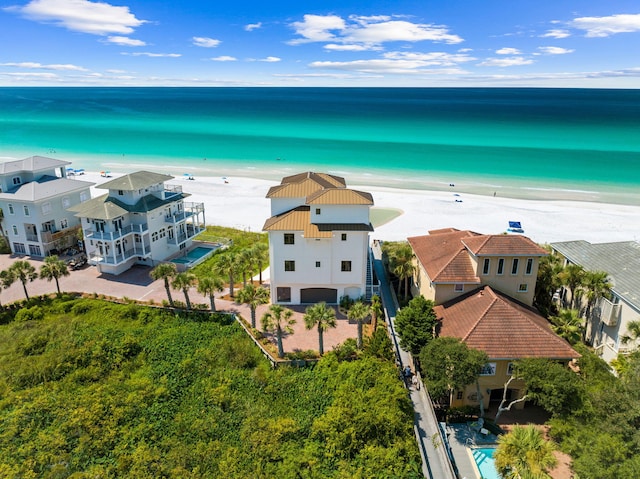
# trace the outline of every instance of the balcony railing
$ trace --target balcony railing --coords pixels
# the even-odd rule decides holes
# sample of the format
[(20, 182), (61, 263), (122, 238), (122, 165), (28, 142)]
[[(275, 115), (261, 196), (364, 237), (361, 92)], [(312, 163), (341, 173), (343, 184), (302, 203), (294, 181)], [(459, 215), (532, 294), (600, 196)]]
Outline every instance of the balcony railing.
[(180, 185), (165, 185), (164, 188), (163, 195), (163, 199), (167, 200), (177, 195), (181, 195), (183, 191), (182, 186)]
[(117, 265), (122, 263), (130, 259), (130, 258), (139, 256), (142, 257), (149, 257), (151, 253), (148, 249), (144, 255), (141, 249), (130, 249), (124, 251), (120, 253), (116, 253), (110, 252), (107, 254), (100, 254), (99, 252), (95, 252), (89, 257), (89, 261), (93, 264), (97, 264), (100, 263), (104, 264)]
[(85, 230), (85, 238), (89, 239), (100, 240), (112, 241), (133, 233), (140, 233), (140, 234), (148, 232), (148, 223), (143, 224), (131, 225), (124, 227), (117, 231), (111, 232), (101, 232), (90, 230)]
[(184, 210), (174, 214), (170, 214), (165, 216), (165, 222), (174, 224), (185, 220), (193, 216), (204, 212), (204, 203), (184, 202)]
[(188, 240), (193, 238), (203, 231), (204, 231), (204, 227), (197, 225), (192, 225), (188, 224), (185, 232), (180, 232), (176, 233), (174, 237), (167, 240), (169, 244), (177, 245), (182, 243)]
[(35, 242), (39, 242), (39, 239), (37, 234), (26, 234), (26, 237), (27, 241)]
[(80, 226), (75, 226), (67, 228), (57, 231), (55, 229), (52, 231), (41, 231), (40, 233), (43, 243), (46, 244), (54, 242), (68, 235), (76, 234), (80, 228)]

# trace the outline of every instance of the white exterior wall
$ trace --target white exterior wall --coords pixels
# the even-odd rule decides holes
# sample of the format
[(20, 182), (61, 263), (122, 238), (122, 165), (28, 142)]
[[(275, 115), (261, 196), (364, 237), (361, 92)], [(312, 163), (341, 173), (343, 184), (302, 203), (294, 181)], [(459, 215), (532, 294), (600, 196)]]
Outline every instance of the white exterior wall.
[(629, 333), (627, 327), (630, 321), (636, 321), (640, 319), (640, 312), (627, 303), (620, 300), (619, 305), (619, 312), (615, 316), (617, 320), (614, 326), (608, 326), (606, 322), (602, 320), (599, 306), (594, 313), (587, 327), (587, 338), (590, 338), (596, 353), (608, 363), (617, 357), (620, 352), (627, 352), (640, 345), (632, 343), (622, 344), (622, 338)]
[[(356, 223), (369, 224), (369, 205), (329, 205), (315, 204), (310, 206), (310, 221), (317, 224), (326, 223)], [(319, 208), (321, 214), (316, 214)]]
[(305, 204), (305, 197), (298, 198), (272, 198), (270, 203), (271, 209), (271, 216), (275, 216), (290, 210), (298, 206)]
[[(269, 231), (271, 289), (272, 299), (277, 300), (277, 287), (291, 287), (291, 300), (288, 304), (300, 304), (301, 300), (300, 290), (308, 288), (328, 288), (337, 289), (337, 300), (346, 294), (358, 297), (365, 294), (367, 256), (369, 241), (368, 232), (340, 231), (334, 232), (331, 238), (303, 238), (301, 231), (295, 232)], [(293, 233), (295, 243), (291, 245), (284, 244), (284, 233)], [(295, 271), (285, 271), (285, 264), (287, 260), (295, 261)], [(351, 272), (341, 271), (342, 261), (351, 261)], [(342, 233), (347, 234), (347, 241), (342, 241)], [(320, 262), (320, 266), (316, 268), (316, 262)]]

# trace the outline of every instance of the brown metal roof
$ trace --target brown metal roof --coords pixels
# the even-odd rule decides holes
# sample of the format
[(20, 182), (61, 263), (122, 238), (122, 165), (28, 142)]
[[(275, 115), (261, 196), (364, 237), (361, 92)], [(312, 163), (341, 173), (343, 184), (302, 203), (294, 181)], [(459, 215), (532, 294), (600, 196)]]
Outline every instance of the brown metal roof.
[(305, 238), (331, 238), (334, 231), (373, 231), (373, 227), (369, 224), (337, 223), (327, 223), (315, 224), (310, 222), (310, 206), (300, 206), (279, 215), (273, 216), (266, 221), (263, 227), (263, 231), (302, 231)]
[(553, 332), (547, 320), (538, 314), (535, 309), (518, 302), (488, 286), (484, 286), (469, 293), (433, 308), (440, 321), (438, 335), (460, 338), (470, 347), (486, 352), (490, 359), (517, 359), (534, 357), (556, 359), (571, 359), (581, 357), (568, 343)]
[(339, 188), (342, 187), (346, 187), (346, 183), (345, 178), (324, 173), (305, 172), (282, 178), (281, 184), (298, 183), (308, 178), (312, 179), (326, 188), (335, 187)]
[(331, 188), (317, 191), (307, 196), (306, 204), (311, 205), (321, 204), (330, 205), (373, 205), (373, 196), (369, 193), (343, 188)]

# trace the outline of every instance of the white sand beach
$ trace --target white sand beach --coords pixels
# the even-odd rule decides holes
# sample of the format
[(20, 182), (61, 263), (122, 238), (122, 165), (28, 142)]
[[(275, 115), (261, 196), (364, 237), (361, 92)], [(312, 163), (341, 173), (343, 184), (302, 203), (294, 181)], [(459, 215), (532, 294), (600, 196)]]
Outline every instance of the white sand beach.
[[(352, 188), (372, 193), (376, 208), (402, 209), (402, 214), (389, 222), (376, 228), (371, 238), (391, 241), (402, 240), (410, 236), (426, 234), (430, 230), (449, 227), (468, 229), (485, 234), (499, 234), (506, 231), (509, 221), (520, 221), (526, 236), (539, 243), (546, 243), (581, 239), (594, 243), (635, 240), (640, 242), (640, 205), (636, 206), (566, 200), (518, 199), (458, 193), (452, 188), (448, 191), (410, 190), (372, 186), (352, 185), (347, 177), (347, 184)], [(195, 175), (193, 181), (182, 175), (177, 174), (169, 183), (183, 185), (184, 191), (191, 194), (190, 201), (205, 202), (207, 224), (226, 226), (260, 232), (265, 221), (270, 215), (270, 205), (265, 196), (269, 188), (278, 183), (273, 181), (241, 177), (202, 177)], [(75, 178), (100, 184), (109, 180), (96, 172), (88, 172)], [(103, 190), (98, 189), (92, 192), (93, 196), (104, 194)], [(120, 173), (112, 172), (111, 178), (117, 177)]]

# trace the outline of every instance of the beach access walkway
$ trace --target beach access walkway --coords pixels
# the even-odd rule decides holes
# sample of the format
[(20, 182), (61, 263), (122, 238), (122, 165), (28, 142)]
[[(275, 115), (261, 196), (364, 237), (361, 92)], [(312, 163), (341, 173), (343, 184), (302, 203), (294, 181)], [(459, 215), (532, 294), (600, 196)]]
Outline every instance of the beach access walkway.
[[(417, 389), (408, 387), (414, 410), (414, 430), (422, 459), (422, 466), (424, 477), (431, 479), (456, 479), (456, 474), (446, 451), (437, 419), (428, 392), (419, 377), (421, 387)], [(398, 338), (395, 332), (394, 324), (397, 308), (397, 301), (394, 293), (391, 288), (382, 260), (382, 252), (379, 241), (375, 240), (372, 249), (374, 257), (374, 268), (380, 283), (381, 297), (390, 333), (394, 346), (400, 369), (409, 366), (415, 371), (410, 353), (400, 348)]]

